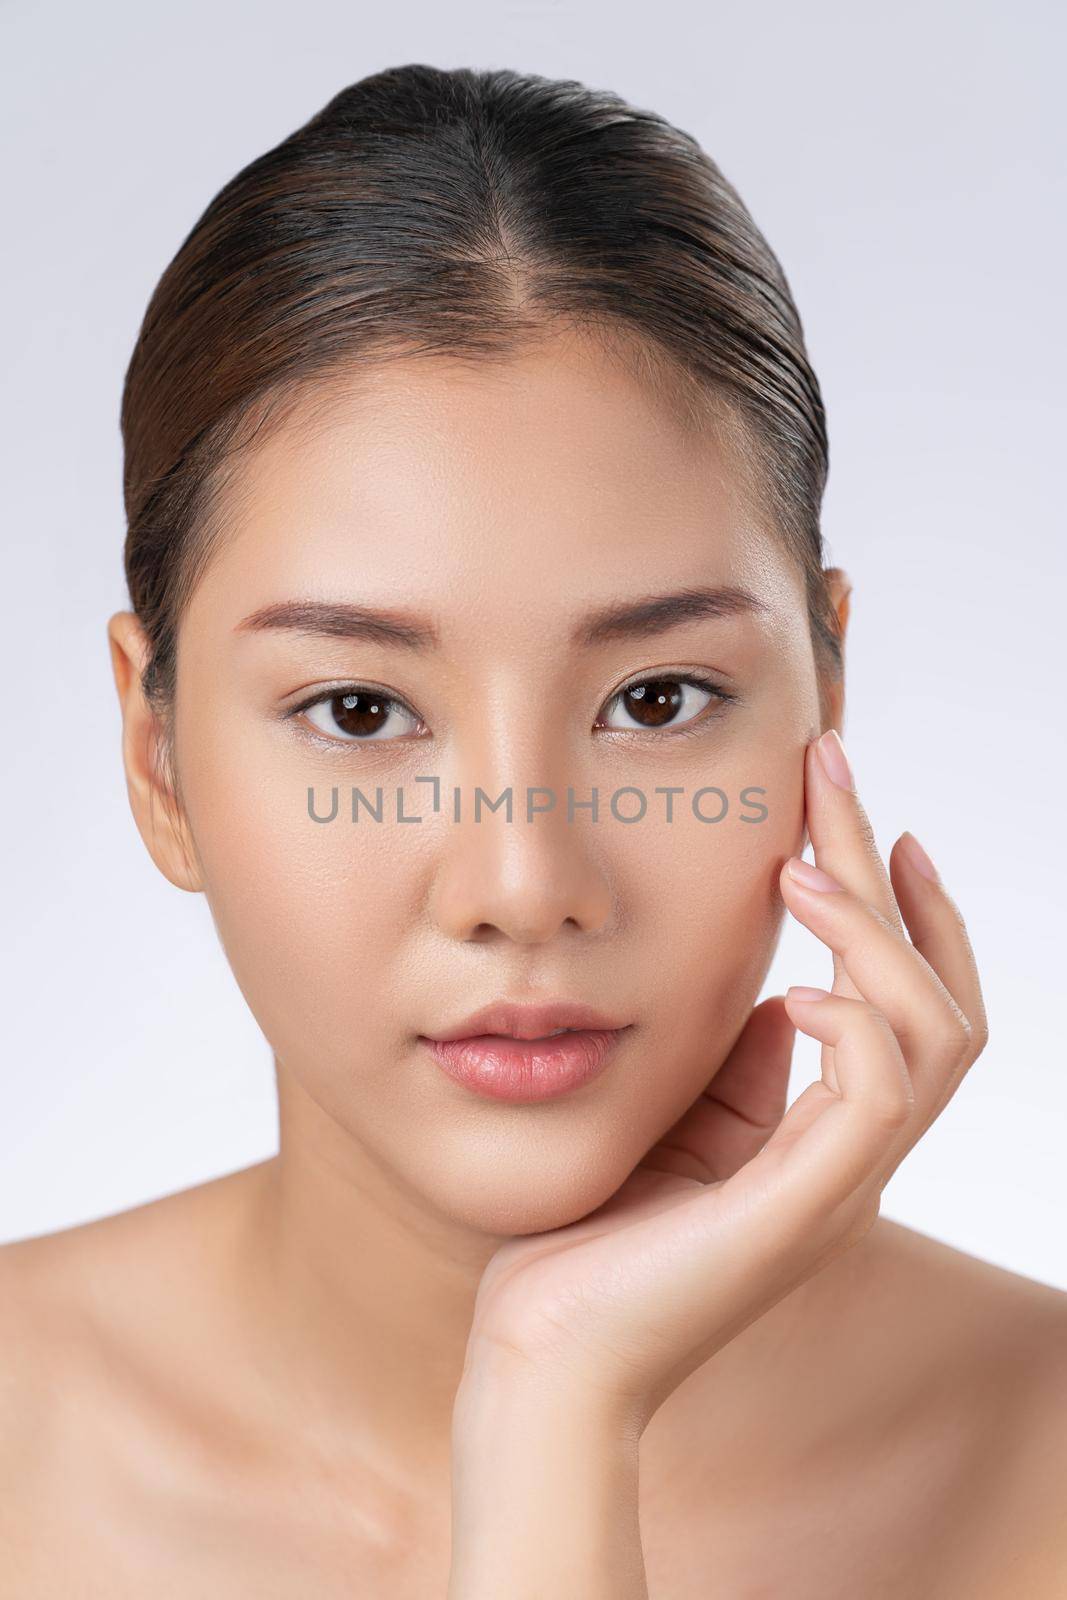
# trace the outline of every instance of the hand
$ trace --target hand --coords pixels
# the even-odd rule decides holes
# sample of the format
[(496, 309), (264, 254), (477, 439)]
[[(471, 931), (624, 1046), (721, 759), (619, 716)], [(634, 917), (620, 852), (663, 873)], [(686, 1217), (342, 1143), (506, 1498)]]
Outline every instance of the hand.
[[(878, 1215), (882, 1190), (901, 1160), (940, 1112), (987, 1041), (987, 1026), (978, 975), (963, 921), (940, 882), (915, 866), (906, 834), (895, 842), (887, 875), (858, 795), (831, 779), (816, 746), (845, 755), (833, 732), (805, 752), (805, 811), (822, 887), (808, 886), (783, 865), (779, 881), (786, 907), (834, 952), (834, 990), (817, 1001), (790, 994), (759, 1006), (710, 1086), (605, 1204), (573, 1225), (507, 1242), (491, 1260), (478, 1289), (464, 1379), (473, 1384), (484, 1364), (543, 1390), (561, 1390), (642, 1427), (685, 1377), (789, 1292), (866, 1235)], [(822, 1042), (822, 1077), (802, 1092), (783, 1116), (794, 1024)]]

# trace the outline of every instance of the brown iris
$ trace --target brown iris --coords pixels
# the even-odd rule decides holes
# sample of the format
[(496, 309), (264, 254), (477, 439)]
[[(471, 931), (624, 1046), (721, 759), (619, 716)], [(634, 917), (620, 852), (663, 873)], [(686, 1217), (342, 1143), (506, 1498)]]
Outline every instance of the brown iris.
[(670, 722), (684, 700), (684, 692), (677, 679), (647, 680), (621, 693), (620, 700), (626, 711), (638, 721), (651, 728), (660, 727)]
[(379, 693), (354, 691), (335, 696), (329, 702), (332, 716), (338, 727), (347, 734), (354, 736), (366, 736), (379, 732), (393, 708), (393, 702)]

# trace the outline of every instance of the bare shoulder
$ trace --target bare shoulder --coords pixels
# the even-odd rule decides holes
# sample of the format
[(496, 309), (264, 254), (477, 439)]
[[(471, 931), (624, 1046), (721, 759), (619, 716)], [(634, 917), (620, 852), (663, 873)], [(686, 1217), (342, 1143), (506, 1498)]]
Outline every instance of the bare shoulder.
[(122, 1365), (109, 1359), (108, 1328), (122, 1316), (112, 1288), (123, 1280), (122, 1261), (137, 1257), (137, 1241), (144, 1237), (144, 1217), (132, 1219), (123, 1214), (11, 1242), (0, 1247), (0, 1600), (22, 1594), (36, 1596), (73, 1577), (66, 1564), (75, 1543), (93, 1553), (92, 1522), (104, 1526), (110, 1508), (99, 1497), (107, 1476), (108, 1433), (115, 1415), (110, 1378)]
[[(2, 1583), (56, 1540), (46, 1532), (61, 1502), (68, 1523), (64, 1535), (89, 1546), (107, 1523), (116, 1486), (159, 1460), (177, 1377), (188, 1365), (190, 1330), (204, 1323), (206, 1298), (199, 1266), (235, 1213), (234, 1201), (257, 1169), (249, 1168), (94, 1220), (0, 1246), (0, 1544), (3, 1554), (0, 1600), (11, 1592)], [(23, 1593), (35, 1592), (28, 1565)]]
[(879, 1271), (887, 1295), (907, 1294), (913, 1336), (928, 1338), (932, 1350), (945, 1354), (944, 1338), (967, 1368), (997, 1381), (996, 1390), (1020, 1403), (1062, 1393), (1067, 1376), (1067, 1290), (997, 1265), (884, 1217), (877, 1223)]
[(17, 1450), (24, 1475), (52, 1436), (59, 1408), (75, 1399), (89, 1378), (98, 1325), (97, 1292), (106, 1281), (98, 1269), (108, 1259), (110, 1248), (128, 1229), (113, 1217), (3, 1244), (0, 1251), (0, 1452), (6, 1463)]
[(268, 1164), (261, 1163), (89, 1221), (0, 1245), (0, 1348), (10, 1361), (20, 1353), (27, 1367), (33, 1357), (74, 1350), (92, 1328), (98, 1333), (117, 1326), (123, 1312), (159, 1295), (167, 1283), (177, 1285), (190, 1262), (201, 1258), (237, 1211), (236, 1202)]
[(913, 1364), (927, 1393), (936, 1385), (946, 1398), (945, 1419), (958, 1418), (959, 1437), (967, 1443), (961, 1453), (956, 1515), (946, 1528), (943, 1547), (947, 1590), (955, 1583), (976, 1600), (1017, 1593), (1041, 1600), (1067, 1595), (1067, 1451), (1067, 1291), (988, 1262), (884, 1218), (877, 1223), (882, 1291), (902, 1308), (894, 1320), (897, 1333), (919, 1353), (925, 1342), (926, 1358)]
[[(175, 1561), (189, 1546), (178, 1509), (218, 1505), (217, 1483), (205, 1474), (205, 1461), (227, 1460), (228, 1432), (212, 1433), (229, 1372), (215, 1362), (228, 1300), (218, 1286), (228, 1284), (237, 1228), (268, 1164), (261, 1163), (91, 1221), (0, 1246), (0, 1600), (24, 1600), (63, 1593), (143, 1592), (145, 1572), (176, 1572)], [(85, 1588), (91, 1571), (98, 1589)]]

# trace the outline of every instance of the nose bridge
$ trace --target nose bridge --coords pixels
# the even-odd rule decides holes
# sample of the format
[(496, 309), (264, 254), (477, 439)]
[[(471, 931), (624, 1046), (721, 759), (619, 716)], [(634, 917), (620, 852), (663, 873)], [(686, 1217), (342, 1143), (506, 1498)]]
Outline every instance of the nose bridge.
[[(520, 942), (543, 942), (565, 929), (600, 934), (614, 919), (614, 893), (599, 844), (602, 825), (582, 803), (593, 798), (582, 789), (573, 772), (565, 714), (554, 721), (541, 705), (531, 710), (527, 689), (524, 725), (517, 728), (513, 712), (501, 702), (458, 742), (452, 780), (459, 789), (459, 821), (449, 821), (444, 847), (437, 859), (432, 899), (435, 921), (453, 938), (485, 937), (492, 929)], [(573, 806), (569, 804), (568, 786), (574, 786)]]

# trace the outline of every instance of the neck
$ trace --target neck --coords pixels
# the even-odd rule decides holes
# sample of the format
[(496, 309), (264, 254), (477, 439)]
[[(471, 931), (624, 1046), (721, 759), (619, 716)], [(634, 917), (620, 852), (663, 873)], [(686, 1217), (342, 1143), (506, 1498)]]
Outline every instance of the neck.
[(277, 1420), (300, 1437), (311, 1431), (343, 1452), (345, 1440), (374, 1455), (390, 1478), (412, 1485), (420, 1472), (436, 1482), (448, 1468), (453, 1400), (461, 1377), (477, 1289), (486, 1265), (503, 1239), (473, 1231), (431, 1211), (303, 1093), (288, 1084), (280, 1098), (280, 1154), (251, 1170), (238, 1250), (250, 1327)]
[[(312, 1102), (291, 1092), (285, 1097), (279, 1155), (250, 1169), (232, 1254), (232, 1274), (238, 1274), (243, 1365), (255, 1389), (248, 1402), (271, 1436), (343, 1464), (356, 1460), (410, 1498), (438, 1499), (449, 1491), (452, 1405), (461, 1376), (479, 1279), (502, 1238), (474, 1232), (434, 1213)], [(693, 1374), (653, 1417), (642, 1449), (651, 1475), (670, 1481), (679, 1449), (720, 1452), (726, 1479), (735, 1481), (750, 1457), (753, 1470), (767, 1472), (770, 1452), (786, 1462), (801, 1448), (810, 1422), (825, 1426), (827, 1406), (839, 1386), (826, 1367), (845, 1356), (857, 1309), (881, 1232), (873, 1234), (778, 1303)]]

